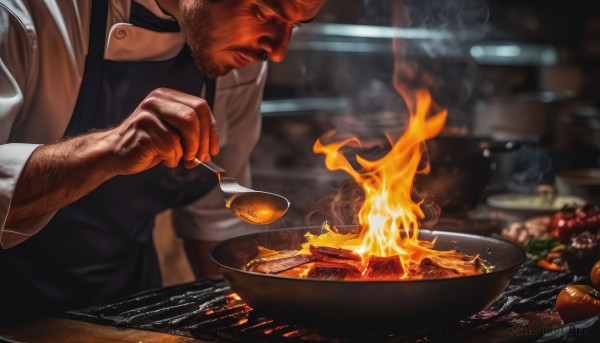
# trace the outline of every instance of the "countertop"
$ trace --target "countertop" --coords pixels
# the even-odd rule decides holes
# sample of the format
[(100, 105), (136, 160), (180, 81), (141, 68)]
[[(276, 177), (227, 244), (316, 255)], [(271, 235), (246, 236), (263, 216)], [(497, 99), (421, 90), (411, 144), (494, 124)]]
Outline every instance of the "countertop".
[(150, 343), (155, 342), (181, 343), (200, 342), (208, 342), (192, 338), (149, 331), (102, 325), (86, 322), (56, 317), (51, 317), (43, 319), (24, 323), (10, 327), (0, 328), (0, 341), (17, 342), (41, 342), (50, 343), (87, 342), (91, 343), (120, 342)]
[(540, 269), (534, 263), (526, 262), (515, 276), (501, 297), (488, 308), (459, 322), (441, 323), (429, 321), (422, 326), (410, 328), (399, 323), (393, 327), (373, 328), (356, 323), (348, 327), (338, 328), (328, 325), (319, 328), (290, 323), (255, 312), (231, 289), (225, 280), (203, 280), (190, 283), (148, 290), (106, 303), (74, 311), (67, 312), (62, 315), (23, 323), (9, 327), (0, 328), (0, 341), (15, 342), (254, 342), (297, 342), (301, 341), (344, 342), (409, 342), (413, 341), (454, 342), (536, 342), (543, 336), (545, 342), (575, 341), (580, 342), (596, 342), (600, 334), (600, 315), (585, 321), (564, 325), (554, 308), (556, 296), (565, 285), (572, 283), (589, 283), (589, 277), (583, 277), (568, 273), (558, 273)]

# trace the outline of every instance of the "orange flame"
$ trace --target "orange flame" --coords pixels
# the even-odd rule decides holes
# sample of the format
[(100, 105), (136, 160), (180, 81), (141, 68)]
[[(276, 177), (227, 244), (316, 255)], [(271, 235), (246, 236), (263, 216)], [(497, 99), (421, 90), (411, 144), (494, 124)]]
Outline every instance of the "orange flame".
[[(325, 233), (318, 235), (307, 233), (300, 254), (311, 256), (314, 260), (274, 274), (290, 277), (308, 277), (356, 280), (384, 280), (450, 277), (478, 274), (490, 269), (478, 256), (472, 257), (453, 250), (445, 251), (434, 250), (435, 241), (419, 240), (419, 222), (426, 216), (421, 209), (422, 200), (414, 200), (413, 187), (415, 175), (428, 173), (430, 169), (429, 163), (423, 163), (422, 157), (426, 148), (425, 141), (438, 135), (445, 125), (447, 112), (434, 103), (428, 90), (433, 81), (430, 75), (417, 73), (418, 69), (402, 57), (405, 42), (398, 38), (393, 38), (393, 47), (395, 59), (393, 85), (403, 98), (409, 113), (409, 124), (402, 136), (395, 141), (388, 135), (391, 147), (390, 151), (380, 159), (369, 160), (356, 154), (357, 169), (344, 155), (343, 149), (361, 143), (356, 137), (325, 144), (320, 139), (315, 142), (312, 151), (325, 155), (326, 168), (333, 171), (340, 170), (347, 172), (361, 187), (365, 196), (362, 206), (358, 213), (359, 231), (342, 234), (334, 227), (324, 224)], [(262, 263), (268, 263), (289, 258), (289, 252), (270, 251), (263, 249), (258, 256), (271, 259)], [(405, 24), (406, 12), (401, 10), (403, 1), (395, 1), (393, 9), (394, 24)], [(331, 131), (324, 136), (331, 139), (335, 132)], [(415, 87), (408, 88), (408, 85), (421, 85), (414, 91)], [(320, 249), (320, 247), (336, 248), (341, 250)], [(355, 258), (357, 253), (362, 260)]]
[(360, 170), (355, 170), (340, 150), (351, 143), (360, 143), (356, 137), (325, 145), (319, 140), (315, 141), (313, 152), (325, 154), (326, 167), (330, 170), (342, 170), (349, 174), (362, 188), (365, 194), (365, 201), (358, 214), (361, 232), (356, 235), (343, 235), (330, 231), (318, 236), (307, 235), (308, 241), (306, 245), (327, 246), (352, 250), (364, 258), (368, 256), (400, 256), (404, 268), (409, 261), (418, 261), (429, 252), (429, 248), (433, 247), (433, 242), (418, 241), (419, 221), (425, 217), (418, 203), (414, 201), (412, 195), (415, 174), (429, 172), (429, 163), (419, 169), (425, 146), (424, 141), (437, 135), (443, 128), (448, 113), (444, 109), (432, 114), (432, 100), (428, 91), (422, 88), (414, 93), (414, 98), (405, 96), (410, 114), (410, 119), (405, 132), (393, 145), (390, 151), (383, 157), (373, 162), (356, 155)]

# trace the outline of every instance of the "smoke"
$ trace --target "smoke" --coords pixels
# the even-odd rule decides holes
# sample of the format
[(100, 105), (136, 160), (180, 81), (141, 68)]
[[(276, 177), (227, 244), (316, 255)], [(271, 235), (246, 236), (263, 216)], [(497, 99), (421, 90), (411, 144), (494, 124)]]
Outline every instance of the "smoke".
[[(336, 193), (328, 195), (322, 198), (315, 204), (314, 208), (306, 217), (306, 224), (311, 226), (320, 224), (326, 221), (331, 224), (336, 225), (359, 225), (358, 213), (364, 202), (365, 195), (364, 192), (354, 180), (346, 180), (340, 187)], [(416, 190), (413, 194), (416, 202), (422, 200), (420, 207), (424, 214), (424, 218), (421, 221), (421, 226), (426, 227), (433, 227), (438, 221), (441, 210), (435, 203), (433, 197), (417, 195)]]
[[(358, 24), (381, 26), (394, 28), (395, 38), (390, 41), (390, 56), (373, 55), (368, 63), (361, 59), (361, 65), (349, 65), (348, 69), (356, 72), (347, 77), (351, 103), (351, 115), (336, 117), (334, 124), (338, 130), (358, 136), (363, 142), (363, 148), (390, 149), (385, 134), (397, 139), (406, 126), (408, 117), (406, 105), (402, 98), (394, 89), (395, 83), (404, 85), (407, 89), (428, 88), (436, 104), (449, 110), (448, 122), (452, 125), (468, 125), (467, 113), (463, 108), (469, 101), (473, 93), (477, 68), (469, 53), (470, 43), (482, 37), (487, 31), (489, 11), (485, 0), (365, 0), (364, 17)], [(306, 224), (314, 225), (326, 220), (333, 224), (357, 224), (357, 214), (364, 200), (364, 193), (352, 179), (342, 184), (337, 193), (324, 197), (315, 204), (314, 209), (306, 218)], [(440, 216), (440, 209), (434, 202), (432, 197), (413, 193), (415, 200), (422, 201), (421, 209), (425, 214), (422, 226), (433, 226)], [(364, 157), (364, 150), (359, 153)]]
[(550, 157), (536, 146), (532, 146), (527, 144), (523, 144), (520, 149), (514, 152), (512, 156), (507, 156), (506, 159), (510, 158), (513, 161), (504, 161), (503, 165), (511, 168), (500, 172), (504, 172), (504, 177), (508, 179), (507, 186), (509, 191), (513, 192), (529, 194), (536, 193), (536, 186), (543, 183), (551, 183), (549, 176), (551, 172), (552, 162)]
[(326, 221), (334, 225), (357, 225), (359, 224), (357, 215), (363, 203), (365, 195), (363, 191), (354, 180), (348, 180), (343, 183), (335, 194), (328, 195), (322, 198), (315, 204), (314, 208), (306, 217), (306, 225), (318, 225)]
[[(364, 24), (383, 26), (393, 26), (394, 23), (390, 14), (394, 8), (401, 8), (407, 15), (404, 17), (410, 19), (410, 25), (402, 25), (405, 27), (422, 28), (443, 33), (445, 35), (460, 32), (470, 33), (471, 31), (480, 30), (482, 25), (487, 24), (489, 17), (489, 10), (485, 0), (368, 0), (364, 0), (364, 16), (360, 22)], [(480, 32), (474, 34), (480, 35)]]
[(477, 71), (477, 65), (470, 54), (470, 47), (488, 32), (489, 9), (485, 0), (364, 0), (364, 15), (359, 24), (393, 29), (394, 38), (388, 41), (390, 49), (387, 53), (382, 52), (361, 55), (341, 56), (338, 61), (341, 69), (348, 71), (344, 78), (342, 91), (350, 100), (349, 118), (338, 119), (335, 125), (341, 130), (354, 129), (359, 137), (363, 134), (372, 136), (374, 131), (400, 130), (405, 127), (407, 117), (404, 101), (394, 88), (394, 83), (398, 82), (409, 88), (427, 88), (438, 105), (449, 110), (448, 125), (467, 129), (471, 126)]
[[(473, 93), (477, 68), (469, 53), (471, 43), (482, 38), (488, 31), (489, 8), (484, 0), (392, 0), (393, 26), (398, 29), (394, 42), (394, 54), (397, 71), (395, 77), (407, 86), (428, 87), (435, 101), (441, 106), (452, 110), (466, 103)], [(420, 38), (411, 39), (409, 32), (420, 32)]]

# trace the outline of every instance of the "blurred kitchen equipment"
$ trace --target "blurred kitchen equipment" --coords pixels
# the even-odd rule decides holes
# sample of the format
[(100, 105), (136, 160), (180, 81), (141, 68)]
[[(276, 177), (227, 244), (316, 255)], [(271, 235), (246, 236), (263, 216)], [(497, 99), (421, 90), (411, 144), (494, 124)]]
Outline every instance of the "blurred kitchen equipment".
[(562, 116), (560, 122), (560, 134), (557, 138), (557, 142), (555, 152), (555, 164), (558, 171), (562, 171), (578, 169), (595, 168), (600, 166), (600, 109), (596, 106), (585, 104), (581, 104)]
[(473, 209), (483, 198), (485, 189), (490, 185), (495, 166), (494, 158), (497, 154), (516, 150), (522, 145), (518, 141), (496, 141), (486, 137), (456, 136), (439, 136), (427, 142), (431, 167), (430, 173), (426, 175), (418, 175), (415, 184), (416, 189), (420, 192), (434, 196), (436, 204), (446, 211), (463, 211)]
[(558, 194), (570, 194), (579, 196), (583, 198), (587, 201), (594, 204), (600, 205), (600, 169), (594, 168), (590, 168), (588, 169), (576, 169), (563, 172), (558, 174), (556, 178), (556, 185)]
[(510, 221), (525, 220), (533, 217), (545, 215), (550, 215), (567, 205), (572, 206), (581, 206), (586, 202), (583, 198), (571, 195), (561, 195), (553, 197), (551, 201), (546, 201), (542, 196), (537, 195), (507, 193), (494, 195), (487, 198), (487, 205), (493, 209), (504, 213)]
[(287, 199), (282, 196), (272, 193), (253, 190), (239, 185), (234, 178), (223, 176), (226, 171), (222, 168), (211, 161), (205, 163), (195, 158), (194, 163), (202, 165), (217, 175), (219, 179), (219, 185), (225, 197), (225, 206), (231, 210), (234, 214), (243, 220), (251, 224), (258, 225), (264, 225), (273, 223), (282, 217), (288, 210), (290, 203)]
[(542, 92), (520, 93), (519, 94), (494, 96), (483, 104), (477, 107), (477, 112), (475, 116), (474, 132), (485, 135), (489, 135), (497, 139), (525, 139), (545, 142), (554, 139), (558, 119), (557, 114), (562, 106), (568, 101), (575, 99), (576, 93), (570, 91), (560, 92)]

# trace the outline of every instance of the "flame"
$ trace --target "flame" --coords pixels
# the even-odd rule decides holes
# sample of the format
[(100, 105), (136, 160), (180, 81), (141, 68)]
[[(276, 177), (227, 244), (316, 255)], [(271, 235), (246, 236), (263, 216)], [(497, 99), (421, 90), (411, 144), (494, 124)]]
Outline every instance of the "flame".
[[(355, 137), (324, 145), (320, 138), (313, 146), (313, 152), (324, 154), (326, 167), (331, 171), (342, 170), (351, 176), (364, 190), (365, 198), (363, 205), (358, 214), (360, 229), (359, 234), (340, 234), (325, 225), (326, 233), (317, 236), (308, 234), (304, 249), (311, 245), (348, 249), (360, 254), (364, 261), (370, 256), (386, 257), (399, 255), (404, 271), (408, 270), (408, 263), (419, 262), (425, 257), (453, 268), (457, 264), (450, 261), (454, 256), (464, 263), (464, 259), (455, 252), (444, 252), (432, 250), (434, 242), (418, 240), (419, 223), (425, 216), (420, 207), (421, 201), (413, 201), (413, 187), (415, 175), (429, 173), (429, 163), (422, 164), (422, 158), (425, 148), (425, 141), (439, 134), (445, 123), (448, 112), (444, 109), (436, 110), (429, 92), (425, 89), (419, 89), (410, 95), (406, 88), (396, 85), (406, 101), (410, 116), (408, 125), (402, 136), (395, 142), (388, 136), (392, 146), (389, 152), (381, 158), (373, 161), (363, 158), (359, 155), (354, 156), (360, 167), (357, 171), (344, 155), (342, 149), (352, 144), (360, 144), (359, 140)], [(325, 135), (330, 138), (335, 132), (331, 131)]]
[[(405, 132), (395, 141), (388, 134), (391, 149), (384, 157), (374, 160), (369, 160), (357, 154), (355, 158), (358, 169), (344, 156), (344, 150), (362, 143), (355, 137), (324, 144), (320, 138), (314, 143), (313, 152), (325, 155), (325, 166), (332, 171), (342, 170), (352, 177), (363, 190), (365, 198), (358, 214), (359, 232), (341, 233), (334, 227), (324, 224), (324, 233), (317, 235), (307, 233), (300, 254), (311, 255), (316, 261), (302, 264), (275, 274), (292, 277), (312, 277), (375, 280), (409, 279), (447, 277), (478, 274), (490, 269), (478, 256), (472, 257), (453, 250), (441, 251), (434, 249), (435, 241), (419, 240), (419, 223), (426, 217), (420, 206), (424, 199), (414, 199), (413, 187), (416, 175), (429, 173), (430, 167), (428, 161), (422, 158), (426, 148), (425, 142), (439, 134), (445, 125), (448, 112), (433, 101), (428, 89), (433, 85), (433, 79), (429, 73), (422, 74), (417, 66), (403, 57), (406, 42), (396, 36), (392, 41), (395, 60), (393, 78), (394, 86), (405, 102), (410, 118)], [(409, 15), (403, 10), (403, 1), (395, 1), (392, 14), (393, 21), (397, 26), (410, 25)], [(361, 261), (351, 258), (345, 258), (346, 251), (340, 257), (334, 252), (311, 252), (318, 247), (326, 247), (347, 250), (360, 256)], [(290, 256), (288, 252), (275, 254), (265, 249), (260, 253), (266, 265)], [(333, 139), (336, 131), (330, 131), (322, 137), (329, 141)], [(247, 264), (251, 270), (262, 271), (252, 268), (254, 260)]]

